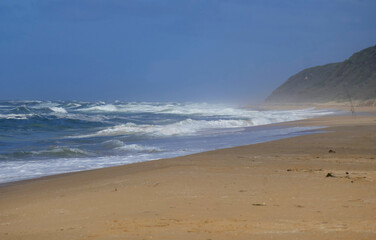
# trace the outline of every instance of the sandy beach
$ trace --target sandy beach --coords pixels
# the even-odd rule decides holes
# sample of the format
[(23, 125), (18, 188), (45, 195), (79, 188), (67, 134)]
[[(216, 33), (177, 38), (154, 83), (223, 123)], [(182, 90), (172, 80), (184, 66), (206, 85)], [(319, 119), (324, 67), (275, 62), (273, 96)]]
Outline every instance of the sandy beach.
[(371, 240), (376, 239), (376, 0), (342, 0), (328, 1), (306, 0), (228, 1), (121, 0), (29, 1), (0, 0), (0, 240)]
[(205, 240), (232, 239), (376, 239), (376, 116), (333, 116), (288, 123), (292, 125), (327, 126), (322, 133), (301, 136), (264, 143), (206, 152), (172, 159), (167, 159), (83, 172), (66, 174), (19, 182), (0, 187), (0, 239), (71, 239), (101, 240), (106, 239), (159, 239), (168, 240), (201, 239)]

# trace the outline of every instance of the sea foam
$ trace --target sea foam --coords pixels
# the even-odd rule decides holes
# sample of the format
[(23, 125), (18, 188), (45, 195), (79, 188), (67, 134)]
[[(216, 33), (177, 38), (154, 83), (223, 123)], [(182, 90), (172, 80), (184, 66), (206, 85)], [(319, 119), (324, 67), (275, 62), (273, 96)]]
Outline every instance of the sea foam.
[(78, 138), (83, 138), (103, 136), (115, 136), (131, 134), (138, 135), (161, 136), (179, 136), (190, 135), (206, 130), (218, 129), (227, 128), (231, 128), (248, 127), (253, 125), (252, 120), (215, 120), (211, 121), (205, 120), (197, 120), (188, 119), (174, 123), (165, 125), (151, 125), (143, 124), (139, 125), (134, 123), (123, 124), (101, 130), (96, 133), (78, 136), (72, 136)]
[(61, 113), (65, 114), (68, 112), (62, 107), (49, 107), (50, 110), (57, 113)]

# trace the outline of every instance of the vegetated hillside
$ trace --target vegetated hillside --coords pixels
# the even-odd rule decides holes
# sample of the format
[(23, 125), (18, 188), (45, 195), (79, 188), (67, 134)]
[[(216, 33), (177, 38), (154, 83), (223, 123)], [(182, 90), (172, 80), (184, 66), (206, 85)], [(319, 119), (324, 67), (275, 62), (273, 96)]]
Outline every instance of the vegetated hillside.
[(354, 54), (348, 59), (343, 62), (314, 67), (306, 69), (292, 76), (283, 84), (272, 92), (270, 96), (265, 101), (269, 103), (291, 103), (312, 102), (347, 101), (351, 98), (353, 100), (361, 100), (376, 99), (376, 45)]

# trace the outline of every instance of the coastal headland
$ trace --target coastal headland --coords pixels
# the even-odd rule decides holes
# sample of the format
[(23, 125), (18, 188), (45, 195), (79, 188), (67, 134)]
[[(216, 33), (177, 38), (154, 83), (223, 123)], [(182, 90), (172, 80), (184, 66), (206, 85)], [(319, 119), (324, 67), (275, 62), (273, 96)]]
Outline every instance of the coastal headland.
[(85, 239), (89, 240), (116, 239), (161, 239), (165, 240), (206, 239), (376, 239), (376, 118), (374, 114), (359, 114), (355, 116), (331, 116), (286, 123), (292, 125), (325, 126), (322, 132), (263, 143), (201, 153), (170, 159), (166, 159), (82, 172), (65, 174), (7, 184), (0, 187), (0, 239), (8, 240), (15, 239)]

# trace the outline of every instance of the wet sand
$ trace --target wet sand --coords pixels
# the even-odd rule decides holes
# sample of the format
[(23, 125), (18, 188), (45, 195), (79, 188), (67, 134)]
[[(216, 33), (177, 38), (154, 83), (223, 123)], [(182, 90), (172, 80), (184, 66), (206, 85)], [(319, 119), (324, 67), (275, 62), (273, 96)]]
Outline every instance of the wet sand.
[(181, 157), (76, 173), (65, 174), (20, 182), (0, 187), (0, 239), (141, 239), (181, 240), (188, 239), (331, 239), (376, 239), (376, 116), (332, 116), (286, 124), (318, 126), (328, 126), (323, 133), (301, 136), (264, 143), (213, 151)]

